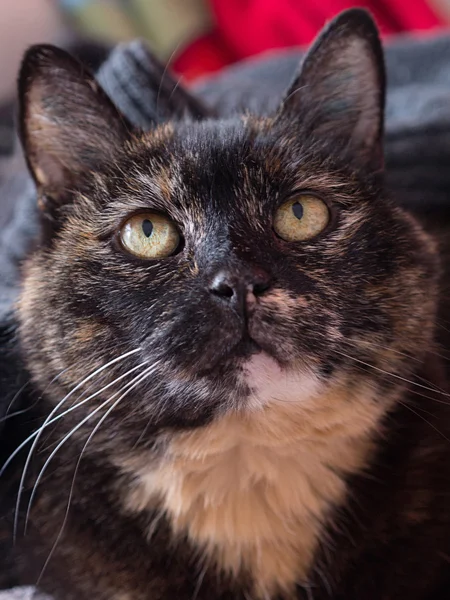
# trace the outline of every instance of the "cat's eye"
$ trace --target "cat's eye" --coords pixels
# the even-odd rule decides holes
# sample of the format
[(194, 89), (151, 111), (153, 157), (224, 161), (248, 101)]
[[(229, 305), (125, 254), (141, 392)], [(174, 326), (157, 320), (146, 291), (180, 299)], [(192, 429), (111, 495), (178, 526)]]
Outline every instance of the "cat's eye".
[(123, 247), (132, 254), (145, 259), (155, 259), (168, 257), (176, 251), (180, 243), (180, 236), (176, 225), (167, 217), (161, 214), (154, 212), (147, 212), (135, 215), (128, 219), (122, 227), (120, 231), (120, 237)]
[(330, 213), (326, 204), (320, 199), (312, 195), (306, 194), (299, 194), (281, 205), (277, 210), (274, 217), (273, 225), (274, 229), (278, 236), (287, 241), (292, 242), (306, 241), (316, 236), (326, 228), (330, 220)]

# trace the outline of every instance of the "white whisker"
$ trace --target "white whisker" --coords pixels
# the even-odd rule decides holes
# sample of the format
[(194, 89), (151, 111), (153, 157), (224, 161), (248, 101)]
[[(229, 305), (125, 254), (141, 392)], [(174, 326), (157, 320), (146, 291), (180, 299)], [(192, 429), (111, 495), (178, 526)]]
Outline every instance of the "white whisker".
[[(450, 397), (450, 394), (440, 390), (416, 382), (408, 379), (396, 374), (385, 370), (381, 368), (356, 358), (337, 350), (334, 350), (336, 353), (356, 362), (364, 365), (370, 368), (404, 382), (409, 384), (434, 393), (442, 395), (446, 397)], [(435, 401), (440, 403), (447, 404), (447, 402), (441, 401), (434, 399)]]
[[(116, 384), (121, 380), (127, 377), (138, 369), (146, 365), (149, 361), (148, 360), (139, 364), (128, 371), (124, 374), (117, 378), (113, 381), (94, 394), (90, 396), (82, 401), (71, 407), (50, 421), (47, 425), (49, 425), (57, 420), (62, 418), (80, 406), (88, 402), (88, 401), (102, 393), (109, 388)], [(30, 507), (34, 496), (35, 486), (29, 502), (29, 507), (26, 514), (24, 530), (24, 535), (26, 534), (27, 528), (27, 524), (29, 517), (29, 513)], [(132, 379), (132, 380), (112, 396), (112, 398), (121, 393), (126, 387), (132, 383), (136, 379)]]
[(118, 377), (108, 384), (93, 394), (73, 405), (69, 408), (52, 419), (47, 425), (48, 426), (55, 422), (60, 420), (65, 416), (86, 403), (93, 398), (98, 396), (111, 387), (115, 385), (120, 381), (128, 376), (137, 370), (148, 364), (148, 359), (132, 368), (122, 375)]
[(411, 407), (406, 403), (400, 401), (401, 405), (409, 410), (418, 417), (431, 427), (433, 429), (444, 439), (448, 442), (450, 442), (450, 438), (449, 438), (441, 431), (434, 425), (424, 417), (417, 412)]
[[(39, 484), (48, 466), (53, 458), (64, 444), (87, 422), (96, 414), (111, 402), (116, 396), (125, 392), (126, 389), (126, 394), (133, 389), (144, 378), (146, 374), (150, 374), (148, 370), (156, 367), (159, 363), (159, 361), (135, 377), (118, 391), (92, 411), (67, 434), (64, 437), (57, 445), (45, 462), (34, 484), (30, 498), (25, 520), (25, 528), (28, 521), (32, 504)], [(118, 401), (114, 402), (115, 407)], [(121, 399), (124, 396), (120, 396)]]
[[(419, 364), (423, 364), (421, 359), (411, 356), (408, 354), (392, 347), (373, 342), (368, 341), (364, 340), (364, 345), (369, 345), (376, 349), (380, 349), (379, 348), (393, 352), (410, 360), (414, 361)], [(444, 394), (446, 394), (445, 390), (443, 390), (431, 382), (422, 377), (417, 376), (417, 378), (424, 383), (432, 386)], [(436, 356), (445, 360), (448, 360), (448, 357), (444, 356), (444, 355), (437, 352), (432, 352), (433, 356)], [(353, 346), (356, 350), (360, 350), (357, 343)]]
[[(103, 371), (112, 365), (134, 354), (140, 350), (140, 348), (128, 352), (110, 361), (90, 374), (72, 389), (55, 407), (46, 418), (42, 426), (40, 427), (31, 447), (24, 465), (20, 481), (14, 519), (13, 534), (13, 541), (16, 542), (17, 535), (19, 514), (21, 497), (25, 482), (26, 476), (32, 455), (37, 445), (41, 435), (44, 430), (48, 425), (53, 416), (58, 410), (67, 400), (71, 396), (86, 383)], [(0, 471), (0, 477), (3, 473), (5, 468), (12, 458), (11, 456)], [(16, 450), (12, 457), (18, 452)]]
[(11, 409), (16, 400), (20, 397), (20, 395), (26, 388), (30, 383), (30, 381), (27, 381), (14, 395), (8, 406), (7, 410), (6, 410), (4, 419), (5, 419), (9, 416), (10, 412)]
[[(120, 396), (106, 412), (94, 428), (84, 445), (76, 464), (69, 494), (68, 502), (62, 525), (49, 554), (44, 564), (36, 584), (39, 585), (41, 579), (49, 562), (50, 561), (62, 535), (66, 524), (69, 512), (75, 484), (76, 478), (82, 458), (88, 445), (95, 434), (109, 415), (120, 402), (128, 395), (131, 390), (135, 388), (144, 380), (153, 373), (156, 368), (160, 363), (158, 360), (142, 373), (129, 382), (127, 391), (122, 388)], [(59, 447), (64, 444), (67, 440), (80, 426), (94, 415), (99, 410), (112, 401), (116, 394), (100, 406), (94, 411), (75, 428), (60, 442)], [(30, 502), (29, 509), (30, 508), (34, 493), (41, 477), (49, 462), (59, 449), (57, 447), (48, 458), (37, 479)]]
[[(73, 405), (68, 409), (50, 420), (46, 425), (47, 427), (61, 419), (69, 413), (75, 410), (86, 403), (93, 398), (104, 392), (105, 390), (114, 385), (119, 381), (141, 367), (148, 363), (148, 361), (144, 361), (144, 362), (131, 369), (126, 373), (117, 378), (112, 382), (102, 388), (95, 393), (89, 396), (83, 400)], [(42, 425), (19, 445), (9, 457), (0, 470), (0, 477), (2, 476), (9, 465), (19, 452), (41, 432), (45, 425)]]

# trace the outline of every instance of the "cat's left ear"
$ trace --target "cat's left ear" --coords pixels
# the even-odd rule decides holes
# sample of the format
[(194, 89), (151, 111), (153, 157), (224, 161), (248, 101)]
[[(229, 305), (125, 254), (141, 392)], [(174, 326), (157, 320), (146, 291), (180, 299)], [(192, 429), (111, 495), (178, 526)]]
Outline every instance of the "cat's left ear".
[(97, 164), (108, 161), (130, 136), (131, 126), (117, 109), (89, 71), (74, 58), (61, 49), (47, 45), (38, 45), (30, 48), (25, 55), (19, 77), (19, 126), (21, 140), (28, 166), (37, 186), (39, 195), (49, 205), (61, 203), (80, 175), (95, 168)]
[(315, 140), (327, 145), (332, 151), (341, 152), (357, 163), (359, 167), (377, 172), (383, 169), (383, 129), (385, 94), (385, 74), (383, 52), (376, 25), (368, 12), (361, 9), (350, 9), (337, 16), (319, 35), (304, 60), (300, 71), (287, 93), (279, 109), (278, 118), (284, 121), (288, 119), (293, 126), (296, 121), (301, 120), (303, 133), (311, 137), (311, 143)]

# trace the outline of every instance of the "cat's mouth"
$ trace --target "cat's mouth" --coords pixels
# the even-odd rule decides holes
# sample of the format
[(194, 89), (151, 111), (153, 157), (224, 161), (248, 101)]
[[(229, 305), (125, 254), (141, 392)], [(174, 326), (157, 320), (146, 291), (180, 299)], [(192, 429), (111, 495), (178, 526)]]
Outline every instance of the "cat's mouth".
[(219, 343), (213, 352), (209, 353), (207, 359), (203, 365), (197, 363), (197, 374), (202, 376), (209, 375), (221, 375), (237, 368), (252, 357), (263, 352), (272, 356), (272, 352), (268, 349), (264, 348), (250, 336), (246, 328), (241, 337), (236, 340), (234, 344), (228, 346), (226, 349)]
[(227, 352), (221, 353), (214, 358), (202, 373), (203, 376), (208, 373), (212, 373), (216, 374), (223, 371), (224, 372), (238, 368), (243, 364), (251, 360), (254, 356), (263, 354), (269, 357), (282, 368), (282, 364), (271, 346), (263, 341), (256, 341), (250, 334), (246, 328), (241, 337)]
[(231, 311), (218, 324), (208, 323), (204, 332), (200, 329), (198, 338), (194, 335), (191, 339), (194, 352), (187, 354), (183, 352), (179, 357), (180, 363), (185, 365), (193, 376), (220, 378), (230, 375), (235, 371), (240, 371), (243, 364), (255, 355), (263, 353), (274, 361), (282, 368), (288, 368), (294, 357), (298, 361), (298, 354), (292, 349), (292, 341), (287, 321), (281, 311), (274, 311), (272, 304), (259, 303), (245, 319), (239, 317)]
[(263, 349), (249, 334), (247, 330), (246, 330), (242, 338), (236, 346), (233, 351), (233, 356), (237, 358), (241, 358), (245, 359), (248, 358), (254, 354), (260, 353)]

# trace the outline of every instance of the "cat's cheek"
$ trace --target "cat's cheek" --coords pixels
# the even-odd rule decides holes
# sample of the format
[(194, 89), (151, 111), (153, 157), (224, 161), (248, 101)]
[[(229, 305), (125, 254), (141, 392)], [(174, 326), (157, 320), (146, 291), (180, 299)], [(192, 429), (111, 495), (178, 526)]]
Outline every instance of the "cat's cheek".
[(248, 408), (257, 410), (274, 403), (306, 403), (318, 395), (323, 387), (323, 382), (315, 375), (305, 369), (296, 371), (283, 369), (274, 359), (264, 352), (261, 352), (252, 356), (243, 364), (241, 376), (245, 385), (249, 388), (250, 392), (248, 399)]

